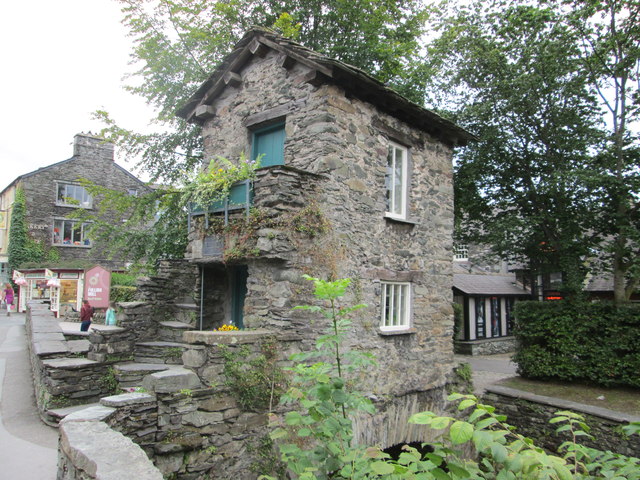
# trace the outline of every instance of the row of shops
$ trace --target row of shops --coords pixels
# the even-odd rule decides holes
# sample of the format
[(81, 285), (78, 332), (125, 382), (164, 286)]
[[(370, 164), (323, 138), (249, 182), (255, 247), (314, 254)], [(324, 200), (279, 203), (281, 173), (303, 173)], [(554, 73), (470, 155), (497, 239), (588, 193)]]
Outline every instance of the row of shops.
[(99, 266), (96, 266), (88, 270), (63, 268), (59, 269), (53, 268), (41, 268), (22, 270), (13, 270), (13, 281), (18, 286), (17, 299), (17, 311), (22, 312), (26, 311), (28, 302), (32, 300), (39, 300), (50, 304), (50, 310), (55, 313), (57, 317), (65, 316), (68, 311), (77, 311), (81, 308), (82, 300), (86, 298), (94, 308), (107, 308), (109, 300), (111, 272)]

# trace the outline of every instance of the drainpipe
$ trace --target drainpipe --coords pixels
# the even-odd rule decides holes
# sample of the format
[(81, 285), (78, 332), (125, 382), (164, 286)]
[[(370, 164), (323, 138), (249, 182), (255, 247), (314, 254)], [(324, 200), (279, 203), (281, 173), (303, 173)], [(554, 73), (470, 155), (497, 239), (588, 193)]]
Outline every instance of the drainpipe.
[(204, 268), (205, 267), (201, 266), (201, 279), (200, 300), (200, 331), (204, 330), (203, 329), (203, 306), (204, 298), (203, 294), (204, 290)]

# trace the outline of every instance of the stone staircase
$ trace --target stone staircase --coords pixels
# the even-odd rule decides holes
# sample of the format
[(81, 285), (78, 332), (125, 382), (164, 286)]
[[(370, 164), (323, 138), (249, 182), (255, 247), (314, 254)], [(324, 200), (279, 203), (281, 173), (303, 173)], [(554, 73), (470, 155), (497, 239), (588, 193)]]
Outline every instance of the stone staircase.
[(135, 343), (134, 362), (121, 363), (113, 365), (115, 377), (121, 389), (126, 390), (142, 386), (144, 377), (150, 375), (172, 369), (174, 370), (182, 367), (182, 354), (187, 347), (182, 341), (183, 332), (193, 329), (192, 325), (179, 321), (165, 321), (159, 323), (158, 329), (157, 340)]

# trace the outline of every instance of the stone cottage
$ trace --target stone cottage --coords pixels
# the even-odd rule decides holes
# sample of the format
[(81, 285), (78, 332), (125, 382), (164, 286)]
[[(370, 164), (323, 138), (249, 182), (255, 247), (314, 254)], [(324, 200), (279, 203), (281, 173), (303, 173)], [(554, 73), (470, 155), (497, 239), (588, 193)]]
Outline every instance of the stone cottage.
[[(33, 238), (42, 242), (45, 249), (53, 248), (58, 251), (61, 261), (70, 261), (85, 260), (87, 264), (100, 264), (106, 267), (123, 268), (126, 259), (109, 256), (103, 245), (96, 244), (88, 234), (88, 224), (67, 218), (68, 214), (75, 208), (95, 209), (99, 200), (93, 199), (86, 189), (80, 184), (79, 179), (86, 179), (98, 185), (123, 192), (123, 194), (136, 195), (147, 191), (148, 187), (140, 180), (114, 162), (114, 145), (97, 136), (81, 133), (74, 136), (73, 157), (16, 177), (0, 194), (0, 206), (6, 215), (6, 221), (0, 232), (0, 264), (5, 271), (8, 258), (10, 218), (16, 189), (23, 188), (26, 199), (26, 222), (29, 235)], [(11, 272), (4, 272), (9, 276)]]
[(226, 201), (193, 208), (189, 215), (190, 240), (187, 258), (199, 267), (201, 299), (199, 325), (202, 330), (230, 323), (249, 329), (264, 329), (285, 337), (301, 350), (308, 349), (325, 325), (292, 307), (313, 302), (310, 286), (302, 274), (325, 278), (352, 278), (348, 303), (365, 303), (368, 307), (359, 313), (350, 332), (350, 347), (375, 353), (379, 366), (359, 382), (377, 403), (379, 415), (355, 426), (357, 440), (390, 446), (400, 442), (418, 440), (405, 424), (410, 413), (439, 407), (453, 365), (452, 256), (453, 202), (452, 149), (473, 139), (471, 134), (432, 112), (410, 102), (359, 69), (327, 57), (263, 29), (251, 29), (177, 115), (201, 126), (207, 160), (220, 156), (238, 162), (243, 153), (248, 159), (262, 158), (255, 180), (236, 185)]

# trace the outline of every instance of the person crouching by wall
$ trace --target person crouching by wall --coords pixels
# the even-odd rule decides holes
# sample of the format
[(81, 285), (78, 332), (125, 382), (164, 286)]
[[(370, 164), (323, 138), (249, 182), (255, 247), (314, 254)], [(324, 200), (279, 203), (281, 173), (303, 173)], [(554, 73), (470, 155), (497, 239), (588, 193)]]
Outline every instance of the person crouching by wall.
[(2, 293), (2, 296), (6, 304), (7, 312), (7, 316), (10, 316), (12, 305), (13, 307), (14, 295), (14, 291), (10, 283), (6, 283), (5, 288)]
[(88, 331), (89, 327), (91, 324), (93, 316), (93, 307), (90, 306), (88, 300), (84, 299), (82, 305), (80, 313), (81, 326), (80, 331)]

